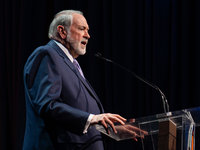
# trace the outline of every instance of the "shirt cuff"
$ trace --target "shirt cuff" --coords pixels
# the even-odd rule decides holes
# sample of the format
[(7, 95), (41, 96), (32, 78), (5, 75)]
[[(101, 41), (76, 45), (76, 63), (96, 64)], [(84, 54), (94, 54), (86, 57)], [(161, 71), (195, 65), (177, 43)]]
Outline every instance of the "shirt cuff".
[(90, 114), (88, 118), (84, 129), (83, 134), (87, 133), (88, 127), (89, 129), (90, 123), (91, 121), (93, 116), (95, 115), (91, 114)]

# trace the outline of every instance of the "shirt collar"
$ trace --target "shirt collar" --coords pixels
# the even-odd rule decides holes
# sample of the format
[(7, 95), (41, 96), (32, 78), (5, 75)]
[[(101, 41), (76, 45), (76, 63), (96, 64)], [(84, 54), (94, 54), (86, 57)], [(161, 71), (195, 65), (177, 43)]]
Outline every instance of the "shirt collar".
[(73, 58), (68, 49), (59, 42), (58, 42), (54, 40), (53, 40), (61, 49), (67, 56), (70, 60), (73, 64), (73, 62), (74, 58)]

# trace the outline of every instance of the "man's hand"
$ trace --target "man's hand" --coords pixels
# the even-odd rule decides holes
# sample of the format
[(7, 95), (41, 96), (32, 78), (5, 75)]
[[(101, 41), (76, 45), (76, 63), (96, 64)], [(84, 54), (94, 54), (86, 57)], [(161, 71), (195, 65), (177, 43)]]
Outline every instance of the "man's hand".
[(117, 114), (106, 113), (104, 114), (94, 115), (91, 121), (91, 125), (100, 124), (104, 127), (107, 133), (110, 134), (110, 132), (108, 128), (108, 125), (110, 125), (114, 132), (115, 133), (117, 133), (117, 130), (115, 128), (114, 123), (117, 122), (123, 125), (126, 123), (123, 123), (127, 120), (126, 119)]
[(147, 134), (149, 133), (136, 127), (129, 124), (125, 124), (127, 125), (119, 126), (121, 125), (115, 126), (115, 127), (117, 131), (117, 135), (121, 138), (123, 139), (130, 138), (130, 137), (136, 141), (137, 141), (137, 139), (138, 137), (143, 138), (144, 138), (145, 135), (149, 135)]

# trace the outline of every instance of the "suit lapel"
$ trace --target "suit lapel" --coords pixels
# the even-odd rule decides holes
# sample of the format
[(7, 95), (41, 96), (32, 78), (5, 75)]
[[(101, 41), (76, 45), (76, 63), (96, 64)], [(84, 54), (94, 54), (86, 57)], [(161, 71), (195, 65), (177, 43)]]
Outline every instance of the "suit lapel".
[(102, 107), (101, 103), (98, 97), (92, 87), (87, 80), (83, 78), (79, 72), (74, 66), (73, 64), (62, 50), (52, 39), (48, 44), (50, 46), (54, 48), (63, 59), (63, 60), (71, 69), (77, 76), (81, 81), (86, 88), (89, 92), (97, 101), (101, 106), (102, 109)]

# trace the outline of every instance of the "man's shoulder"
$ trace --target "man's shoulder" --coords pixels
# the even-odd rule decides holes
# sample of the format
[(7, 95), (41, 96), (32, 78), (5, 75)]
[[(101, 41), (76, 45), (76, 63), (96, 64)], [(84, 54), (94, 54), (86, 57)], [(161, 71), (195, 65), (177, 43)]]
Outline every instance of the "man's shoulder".
[(38, 55), (53, 54), (57, 52), (57, 48), (55, 43), (51, 40), (50, 42), (45, 45), (40, 46), (35, 49), (32, 53), (31, 55), (33, 56)]
[(37, 47), (30, 55), (27, 60), (26, 64), (28, 63), (32, 63), (39, 62), (44, 58), (47, 57), (51, 58), (49, 57), (54, 57), (58, 56), (58, 52), (49, 44), (51, 41), (47, 44), (42, 46)]

